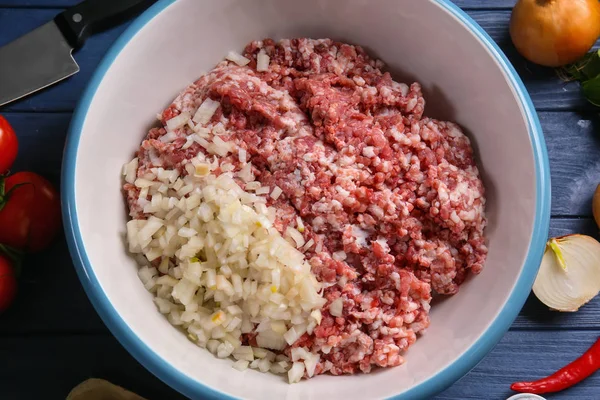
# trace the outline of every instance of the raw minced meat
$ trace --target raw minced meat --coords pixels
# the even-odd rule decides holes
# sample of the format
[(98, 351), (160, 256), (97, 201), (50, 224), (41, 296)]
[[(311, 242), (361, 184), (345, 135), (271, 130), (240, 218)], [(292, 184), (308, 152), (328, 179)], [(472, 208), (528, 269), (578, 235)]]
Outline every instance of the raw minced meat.
[[(314, 373), (346, 374), (402, 364), (402, 354), (428, 326), (431, 294), (454, 295), (469, 273), (481, 272), (487, 253), (485, 242), (484, 190), (469, 141), (457, 124), (424, 117), (425, 103), (420, 85), (394, 82), (381, 61), (370, 58), (362, 48), (329, 40), (294, 39), (275, 42), (269, 39), (248, 44), (243, 55), (251, 61), (244, 67), (225, 60), (190, 86), (160, 115), (161, 127), (152, 129), (138, 151), (140, 177), (153, 167), (174, 168), (185, 174), (185, 164), (200, 152), (210, 154), (206, 142), (217, 136), (234, 147), (217, 158), (220, 165), (232, 163), (238, 184), (245, 189), (245, 180), (239, 177), (242, 156), (252, 164), (250, 172), (262, 185), (281, 189), (281, 195), (267, 203), (277, 209), (276, 227), (283, 235), (288, 227), (297, 228), (297, 220), (302, 220), (305, 254), (317, 279), (326, 285), (321, 324), (284, 351), (289, 355), (294, 347), (304, 347), (321, 357)], [(173, 130), (168, 141), (166, 122), (185, 112), (192, 117), (207, 97), (221, 104), (205, 128), (190, 123)], [(131, 217), (143, 219), (143, 202), (135, 185), (125, 185)], [(256, 72), (257, 55), (261, 51), (271, 59), (267, 71)], [(341, 297), (342, 313), (334, 317), (329, 306)], [(253, 345), (251, 334), (245, 340)]]

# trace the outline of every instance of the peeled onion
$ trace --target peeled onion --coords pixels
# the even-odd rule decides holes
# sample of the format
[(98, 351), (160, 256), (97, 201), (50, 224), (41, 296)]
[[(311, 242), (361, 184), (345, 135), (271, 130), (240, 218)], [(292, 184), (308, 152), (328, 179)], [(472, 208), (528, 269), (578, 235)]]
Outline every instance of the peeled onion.
[(586, 54), (594, 44), (600, 35), (600, 2), (596, 0), (519, 0), (513, 10), (510, 23), (510, 34), (513, 42), (518, 51), (526, 58), (535, 63), (546, 66), (555, 67), (575, 62)]
[(533, 291), (540, 301), (552, 309), (565, 312), (574, 312), (593, 298), (600, 292), (600, 243), (591, 237), (583, 235), (569, 235), (559, 238), (554, 238), (548, 242), (538, 274), (533, 287)]

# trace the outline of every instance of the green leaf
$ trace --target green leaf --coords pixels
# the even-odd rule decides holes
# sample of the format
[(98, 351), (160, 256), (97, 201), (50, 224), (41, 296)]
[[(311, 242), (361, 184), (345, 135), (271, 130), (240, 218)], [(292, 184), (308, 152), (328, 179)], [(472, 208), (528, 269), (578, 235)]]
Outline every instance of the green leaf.
[(600, 50), (594, 50), (585, 55), (582, 59), (575, 63), (558, 69), (557, 72), (560, 78), (566, 81), (576, 80), (580, 82), (582, 91), (586, 99), (593, 105), (600, 107)]
[(587, 79), (591, 79), (597, 77), (600, 73), (600, 50), (589, 53), (586, 61), (581, 71), (582, 75)]
[(583, 93), (587, 100), (592, 104), (600, 107), (600, 75), (597, 76), (591, 79), (582, 82), (581, 84)]
[(579, 81), (584, 79), (583, 69), (585, 66), (593, 56), (593, 53), (587, 53), (582, 59), (575, 63), (567, 65), (557, 69), (557, 72), (560, 78), (566, 81), (570, 81), (575, 80)]
[(584, 81), (593, 78), (600, 74), (600, 50), (587, 53), (583, 58), (575, 63), (568, 65), (558, 69), (557, 72), (560, 78), (566, 81), (573, 81), (571, 80)]

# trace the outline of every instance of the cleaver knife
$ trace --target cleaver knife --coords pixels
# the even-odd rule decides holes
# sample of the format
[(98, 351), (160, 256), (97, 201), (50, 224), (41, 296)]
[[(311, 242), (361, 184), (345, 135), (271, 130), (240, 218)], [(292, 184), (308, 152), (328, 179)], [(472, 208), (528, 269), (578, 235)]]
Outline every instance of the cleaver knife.
[(54, 20), (0, 48), (0, 106), (16, 100), (60, 81), (78, 72), (79, 68), (72, 55), (73, 51), (81, 47), (89, 35), (107, 29), (136, 15), (157, 0), (86, 0), (56, 16)]

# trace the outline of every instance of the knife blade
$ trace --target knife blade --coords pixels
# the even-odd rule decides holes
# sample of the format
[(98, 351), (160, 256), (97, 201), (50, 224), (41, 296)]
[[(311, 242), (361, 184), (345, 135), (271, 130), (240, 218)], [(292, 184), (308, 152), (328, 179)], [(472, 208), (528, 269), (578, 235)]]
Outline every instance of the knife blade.
[(53, 84), (78, 72), (79, 68), (72, 56), (73, 48), (66, 40), (53, 20), (28, 34), (0, 48), (0, 85), (0, 106), (23, 97), (31, 93)]
[(90, 34), (97, 33), (132, 17), (157, 0), (87, 0), (59, 14), (55, 19), (0, 48), (0, 106), (21, 98), (56, 83), (73, 75), (80, 70), (72, 54), (83, 45)]

